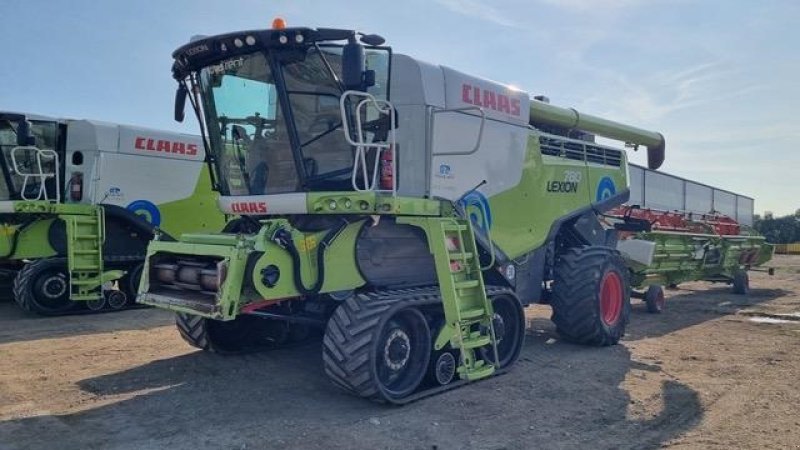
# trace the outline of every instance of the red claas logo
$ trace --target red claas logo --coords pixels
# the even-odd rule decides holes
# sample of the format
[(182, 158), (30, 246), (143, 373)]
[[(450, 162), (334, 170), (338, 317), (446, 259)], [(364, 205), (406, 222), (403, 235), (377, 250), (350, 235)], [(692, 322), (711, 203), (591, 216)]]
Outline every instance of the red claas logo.
[(177, 141), (163, 140), (144, 137), (135, 137), (135, 149), (140, 150), (177, 154), (192, 156), (197, 155), (198, 147), (196, 144), (186, 143)]
[(520, 99), (516, 98), (510, 98), (509, 96), (468, 84), (462, 84), (462, 101), (465, 103), (487, 108), (500, 112), (515, 116), (520, 116), (521, 110)]
[(265, 202), (235, 202), (231, 204), (232, 212), (237, 213), (267, 213), (267, 206)]

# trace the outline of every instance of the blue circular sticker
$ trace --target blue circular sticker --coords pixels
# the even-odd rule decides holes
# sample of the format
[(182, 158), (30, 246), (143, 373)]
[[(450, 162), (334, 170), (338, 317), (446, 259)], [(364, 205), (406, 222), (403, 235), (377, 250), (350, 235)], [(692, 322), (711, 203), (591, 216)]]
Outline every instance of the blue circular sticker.
[(477, 191), (473, 191), (462, 199), (460, 201), (461, 205), (473, 224), (479, 227), (485, 231), (490, 229), (492, 225), (492, 217), (488, 199), (481, 193)]
[(151, 202), (146, 200), (136, 200), (127, 205), (126, 209), (143, 218), (151, 224), (155, 226), (159, 226), (161, 222), (161, 217), (160, 212), (157, 206)]
[(609, 198), (616, 194), (616, 189), (613, 181), (610, 177), (606, 176), (601, 179), (598, 184), (596, 197), (596, 201), (599, 202)]

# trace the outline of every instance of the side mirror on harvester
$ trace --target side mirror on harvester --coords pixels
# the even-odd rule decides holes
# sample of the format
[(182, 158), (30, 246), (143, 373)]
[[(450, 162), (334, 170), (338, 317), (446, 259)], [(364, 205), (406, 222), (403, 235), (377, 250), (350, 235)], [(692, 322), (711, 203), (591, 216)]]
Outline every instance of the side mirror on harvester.
[(181, 84), (177, 89), (175, 97), (174, 112), (174, 120), (178, 122), (183, 122), (185, 115), (185, 105), (188, 92), (185, 85)]
[(364, 47), (356, 41), (354, 35), (348, 39), (348, 43), (344, 45), (342, 53), (342, 76), (345, 89), (350, 90), (364, 90), (363, 76), (365, 69), (365, 56)]
[(23, 119), (18, 122), (17, 133), (17, 146), (35, 146), (35, 137), (31, 135), (30, 123), (27, 120)]

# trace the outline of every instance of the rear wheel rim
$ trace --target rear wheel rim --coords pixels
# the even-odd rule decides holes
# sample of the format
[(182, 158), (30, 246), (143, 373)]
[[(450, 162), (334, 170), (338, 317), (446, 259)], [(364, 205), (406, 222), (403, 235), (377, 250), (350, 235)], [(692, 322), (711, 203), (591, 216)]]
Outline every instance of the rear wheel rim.
[(611, 271), (605, 274), (600, 283), (600, 316), (603, 323), (609, 326), (615, 326), (621, 316), (623, 300), (623, 288), (621, 276), (615, 272)]
[(385, 324), (375, 347), (375, 367), (376, 379), (382, 391), (390, 398), (402, 398), (414, 392), (419, 385), (427, 370), (431, 348), (430, 330), (424, 316), (418, 310), (411, 308), (396, 312)]
[(65, 271), (59, 268), (54, 267), (45, 270), (34, 280), (32, 296), (38, 307), (43, 310), (50, 311), (59, 311), (71, 306), (71, 302), (69, 298), (69, 283), (67, 275)]

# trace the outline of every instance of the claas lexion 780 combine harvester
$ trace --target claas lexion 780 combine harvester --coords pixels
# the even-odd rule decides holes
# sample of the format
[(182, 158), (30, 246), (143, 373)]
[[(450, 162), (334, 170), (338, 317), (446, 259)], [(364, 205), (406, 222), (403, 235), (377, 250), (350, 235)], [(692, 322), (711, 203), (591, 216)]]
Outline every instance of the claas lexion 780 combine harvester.
[(157, 229), (167, 238), (188, 231), (219, 231), (224, 226), (224, 216), (216, 206), (216, 193), (211, 191), (202, 142), (195, 136), (88, 120), (59, 119), (38, 115), (0, 112), (0, 278), (5, 295), (11, 294), (23, 310), (44, 315), (123, 309), (134, 304), (147, 245)]
[(524, 305), (548, 302), (559, 332), (571, 341), (600, 346), (618, 342), (630, 315), (631, 270), (617, 247), (617, 230), (604, 224), (602, 214), (628, 200), (627, 157), (623, 150), (594, 143), (592, 134), (647, 148), (649, 168), (659, 168), (665, 156), (663, 135), (532, 100), (526, 92), (392, 52), (380, 36), (335, 29), (284, 28), (279, 21), (270, 29), (198, 38), (174, 52), (173, 74), (179, 85), (176, 97), (176, 120), (183, 120), (184, 103), (188, 97), (203, 129), (214, 187), (220, 192), (220, 209), (242, 217), (228, 224), (229, 234), (184, 234), (178, 242), (155, 240), (149, 245), (138, 302), (177, 312), (177, 330), (191, 344), (206, 351), (233, 352), (302, 339), (314, 326), (324, 328), (323, 357), (325, 372), (334, 383), (359, 396), (400, 404), (508, 370), (518, 357), (525, 335)]

